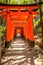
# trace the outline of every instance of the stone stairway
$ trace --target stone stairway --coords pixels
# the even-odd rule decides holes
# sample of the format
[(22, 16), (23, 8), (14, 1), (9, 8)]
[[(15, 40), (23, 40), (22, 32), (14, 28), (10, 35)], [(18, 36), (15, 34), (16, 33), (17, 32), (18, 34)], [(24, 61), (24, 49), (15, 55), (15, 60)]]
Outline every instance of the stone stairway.
[(8, 49), (7, 51), (6, 49), (6, 52), (2, 58), (2, 62), (1, 60), (2, 65), (35, 65), (34, 60), (38, 57), (39, 51), (36, 50), (35, 52), (34, 48), (27, 47), (25, 43), (27, 43), (21, 38), (16, 38)]

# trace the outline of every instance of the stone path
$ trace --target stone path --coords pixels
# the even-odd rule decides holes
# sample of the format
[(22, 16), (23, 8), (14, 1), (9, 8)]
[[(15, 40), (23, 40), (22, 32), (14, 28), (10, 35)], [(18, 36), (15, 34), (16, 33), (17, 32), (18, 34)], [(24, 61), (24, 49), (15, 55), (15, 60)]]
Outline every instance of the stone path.
[(2, 58), (2, 62), (1, 60), (2, 65), (35, 65), (35, 64), (34, 60), (38, 58), (38, 54), (40, 54), (40, 52), (39, 51), (34, 49), (34, 48), (27, 47), (24, 40), (21, 38), (16, 38), (12, 44), (11, 43), (11, 47), (8, 48), (8, 49)]

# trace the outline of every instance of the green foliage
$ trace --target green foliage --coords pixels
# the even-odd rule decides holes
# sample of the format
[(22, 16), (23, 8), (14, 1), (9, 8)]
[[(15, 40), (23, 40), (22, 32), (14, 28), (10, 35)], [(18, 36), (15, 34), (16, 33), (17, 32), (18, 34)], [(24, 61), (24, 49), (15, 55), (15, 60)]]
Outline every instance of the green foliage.
[(22, 0), (17, 2), (19, 3), (17, 4), (27, 4), (31, 1), (29, 0)]
[(1, 3), (4, 3), (6, 1), (4, 0), (0, 0)]
[(5, 27), (1, 26), (0, 27), (0, 33), (1, 31), (0, 36), (4, 36), (5, 38)]
[[(0, 0), (1, 3), (13, 4), (26, 4), (35, 3), (35, 0)], [(36, 1), (39, 2), (39, 0)], [(40, 0), (42, 1), (43, 1), (43, 0)]]
[(10, 4), (16, 4), (16, 1), (14, 0), (10, 0)]
[(34, 22), (34, 27), (37, 27), (39, 25), (40, 21), (40, 19), (38, 19), (38, 20)]
[(0, 25), (0, 36), (5, 38), (5, 29), (6, 27), (5, 26), (6, 22), (5, 24), (5, 19), (2, 17), (0, 17), (1, 22)]
[(38, 32), (42, 32), (41, 28), (40, 19), (40, 18), (36, 21), (34, 21), (34, 33), (37, 34)]
[(7, 0), (7, 3), (6, 0), (0, 0), (1, 3), (5, 3), (12, 4), (24, 4), (35, 3), (35, 1), (33, 0)]
[(42, 11), (43, 13), (43, 3), (41, 6)]
[(1, 0), (0, 0), (1, 3), (3, 1)]
[(24, 4), (35, 3), (35, 1), (33, 0), (10, 0), (10, 2), (8, 3), (13, 4)]

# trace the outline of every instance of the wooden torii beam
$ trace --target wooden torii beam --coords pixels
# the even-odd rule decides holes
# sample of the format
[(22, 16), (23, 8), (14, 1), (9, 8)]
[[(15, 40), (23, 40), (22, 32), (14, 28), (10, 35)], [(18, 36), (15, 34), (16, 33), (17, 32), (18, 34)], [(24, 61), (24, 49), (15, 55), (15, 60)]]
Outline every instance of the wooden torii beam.
[[(7, 22), (6, 22), (6, 42), (10, 42), (10, 41), (13, 37), (14, 36), (14, 33), (11, 32), (11, 28), (13, 32), (14, 32), (14, 29), (13, 29), (14, 27), (12, 27), (13, 25), (12, 26), (11, 17), (12, 19), (15, 19), (14, 17), (16, 16), (18, 16), (16, 17), (16, 21), (25, 21), (29, 23), (26, 23), (26, 25), (23, 25), (23, 24), (19, 24), (20, 25), (24, 27), (24, 35), (26, 37), (26, 39), (28, 39), (32, 42), (34, 41), (34, 35), (33, 35), (33, 25), (32, 25), (32, 21), (35, 16), (32, 15), (36, 15), (39, 14), (36, 12), (38, 10), (38, 6), (36, 4), (33, 4), (33, 5), (7, 5), (7, 4), (0, 4), (0, 15), (2, 15), (4, 17), (5, 17)], [(9, 44), (6, 43), (6, 46), (9, 46)], [(16, 26), (14, 25), (15, 27), (19, 25), (17, 23)], [(27, 16), (25, 17), (25, 15)], [(30, 29), (28, 30), (28, 28)], [(18, 11), (16, 12), (16, 11)], [(28, 26), (26, 27), (26, 26)], [(14, 10), (15, 9), (15, 10)], [(16, 10), (17, 9), (17, 10)], [(24, 16), (24, 17), (23, 17)], [(24, 18), (24, 19), (23, 18)], [(28, 31), (28, 32), (27, 31)]]

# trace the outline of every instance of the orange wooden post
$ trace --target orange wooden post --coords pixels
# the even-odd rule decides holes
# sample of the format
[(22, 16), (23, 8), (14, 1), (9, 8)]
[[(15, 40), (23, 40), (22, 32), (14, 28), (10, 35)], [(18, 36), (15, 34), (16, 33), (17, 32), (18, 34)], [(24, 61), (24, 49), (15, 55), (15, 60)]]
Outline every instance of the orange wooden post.
[(14, 26), (12, 22), (12, 39), (11, 37), (12, 41), (15, 35)]
[(28, 34), (27, 25), (25, 25), (24, 30), (24, 34), (26, 40), (28, 38)]
[(33, 48), (34, 44), (34, 33), (33, 22), (33, 16), (31, 14), (28, 21), (28, 26), (29, 34), (30, 46), (32, 46)]
[(30, 34), (29, 28), (30, 24), (29, 25), (27, 20), (27, 24), (26, 22), (27, 26), (26, 25), (27, 30), (27, 37), (26, 35), (27, 40), (29, 40)]
[(13, 25), (11, 20), (10, 23), (10, 35), (12, 37), (10, 37), (12, 41), (13, 37)]
[(24, 32), (23, 28), (24, 30), (23, 26), (21, 29), (21, 34), (23, 38), (24, 36)]
[(11, 36), (10, 32), (11, 34), (10, 29), (10, 18), (9, 14), (7, 14), (6, 23), (6, 40), (5, 47), (9, 47), (10, 41), (10, 34)]
[(16, 34), (16, 30), (15, 25), (17, 25), (13, 23), (13, 38), (15, 38)]

